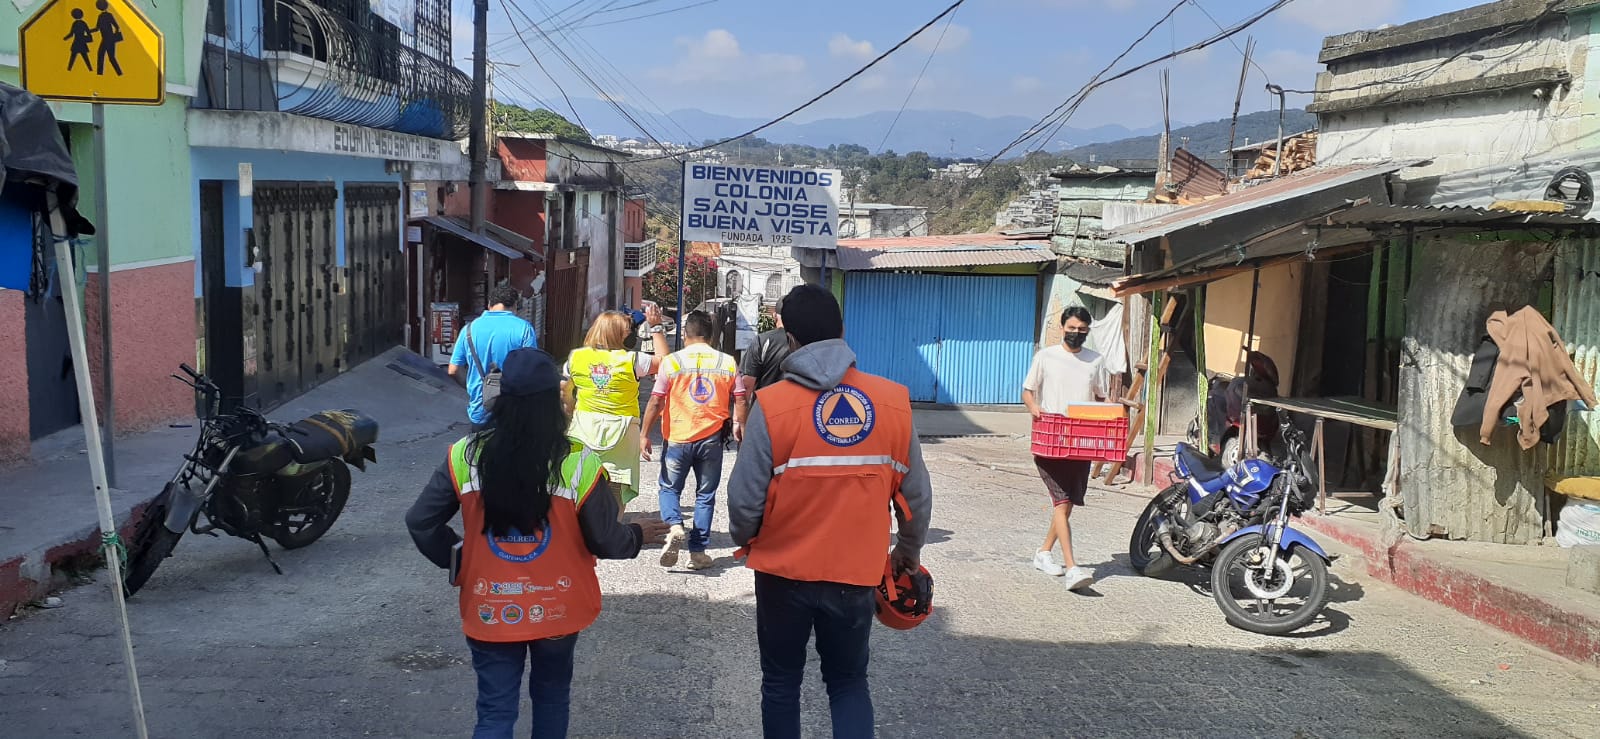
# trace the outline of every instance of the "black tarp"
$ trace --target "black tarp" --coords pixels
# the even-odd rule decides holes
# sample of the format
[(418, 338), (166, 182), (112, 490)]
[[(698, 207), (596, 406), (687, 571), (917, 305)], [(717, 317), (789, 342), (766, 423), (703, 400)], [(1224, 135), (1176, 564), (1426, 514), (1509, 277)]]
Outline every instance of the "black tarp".
[(46, 209), (45, 192), (54, 189), (70, 237), (95, 233), (94, 227), (77, 212), (78, 181), (74, 165), (54, 115), (45, 101), (32, 93), (8, 84), (0, 83), (0, 161), (4, 166), (0, 181), (6, 198), (18, 198), (26, 207), (41, 212)]

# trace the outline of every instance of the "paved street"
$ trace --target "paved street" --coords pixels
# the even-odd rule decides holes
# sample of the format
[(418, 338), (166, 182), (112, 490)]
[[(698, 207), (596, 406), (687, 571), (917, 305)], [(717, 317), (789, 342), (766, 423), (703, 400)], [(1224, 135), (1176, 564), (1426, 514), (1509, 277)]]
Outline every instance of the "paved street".
[[(1080, 555), (1103, 578), (1088, 595), (1071, 594), (1027, 565), (1046, 511), (1045, 496), (1025, 466), (1021, 441), (965, 438), (926, 446), (938, 496), (927, 563), (937, 578), (937, 612), (929, 624), (908, 634), (877, 629), (872, 671), (881, 737), (1071, 736), (1594, 736), (1600, 715), (1592, 689), (1600, 673), (1546, 655), (1456, 614), (1384, 586), (1342, 581), (1326, 619), (1300, 638), (1263, 638), (1227, 627), (1210, 599), (1185, 583), (1135, 578), (1125, 565), (1124, 546), (1141, 498), (1095, 490), (1077, 522)], [(287, 574), (275, 576), (251, 545), (234, 539), (189, 538), (130, 605), (153, 737), (464, 736), (472, 723), (473, 678), (444, 576), (414, 552), (400, 519), (456, 430), (383, 444), (379, 465), (360, 475), (346, 514), (324, 540), (305, 550), (276, 553)], [(732, 564), (726, 534), (714, 540), (723, 566), (708, 572), (663, 571), (651, 551), (637, 561), (601, 564), (606, 612), (580, 642), (573, 736), (742, 737), (760, 734), (751, 573)], [(64, 594), (65, 608), (28, 613), (0, 628), (0, 722), (8, 736), (127, 736), (127, 701), (109, 597), (102, 580)], [(812, 736), (827, 736), (825, 699), (814, 671), (807, 685), (807, 721)], [(656, 497), (648, 491), (634, 507), (653, 511)], [(991, 470), (978, 460), (1013, 465)]]

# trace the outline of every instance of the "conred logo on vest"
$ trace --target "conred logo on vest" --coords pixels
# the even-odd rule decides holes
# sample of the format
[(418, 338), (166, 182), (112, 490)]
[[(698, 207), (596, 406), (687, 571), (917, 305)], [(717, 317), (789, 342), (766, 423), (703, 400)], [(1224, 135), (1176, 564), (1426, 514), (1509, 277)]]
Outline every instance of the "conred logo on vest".
[(546, 550), (550, 542), (552, 530), (548, 520), (544, 524), (542, 535), (536, 537), (522, 534), (513, 527), (508, 536), (496, 536), (491, 532), (485, 532), (489, 550), (500, 559), (515, 563), (527, 563), (539, 558)]
[(814, 422), (817, 431), (824, 441), (836, 446), (851, 446), (865, 439), (872, 431), (875, 421), (875, 412), (870, 398), (854, 386), (840, 385), (832, 390), (821, 393), (814, 406)]

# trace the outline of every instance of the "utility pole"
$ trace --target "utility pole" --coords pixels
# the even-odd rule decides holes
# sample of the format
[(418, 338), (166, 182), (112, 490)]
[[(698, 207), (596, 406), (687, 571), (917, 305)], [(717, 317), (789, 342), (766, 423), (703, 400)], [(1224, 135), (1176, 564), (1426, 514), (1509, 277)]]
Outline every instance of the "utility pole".
[(486, 219), (487, 184), (486, 180), (487, 158), (486, 123), (487, 111), (487, 24), (488, 0), (474, 0), (474, 40), (472, 109), (470, 119), (471, 129), (469, 143), (470, 166), (469, 179), (471, 212), (470, 223), (473, 232), (482, 233)]

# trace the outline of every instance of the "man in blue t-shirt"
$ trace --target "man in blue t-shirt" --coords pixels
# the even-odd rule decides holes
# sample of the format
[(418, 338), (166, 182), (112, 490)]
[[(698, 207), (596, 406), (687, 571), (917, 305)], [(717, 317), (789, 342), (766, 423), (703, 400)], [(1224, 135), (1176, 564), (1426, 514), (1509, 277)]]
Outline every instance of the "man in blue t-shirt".
[(469, 398), (468, 415), (476, 430), (488, 421), (489, 413), (483, 401), (483, 375), (502, 366), (507, 355), (514, 350), (522, 348), (537, 348), (536, 334), (530, 323), (511, 312), (521, 296), (514, 287), (502, 286), (494, 289), (489, 296), (490, 308), (473, 321), (456, 341), (447, 373), (461, 383), (464, 376)]

